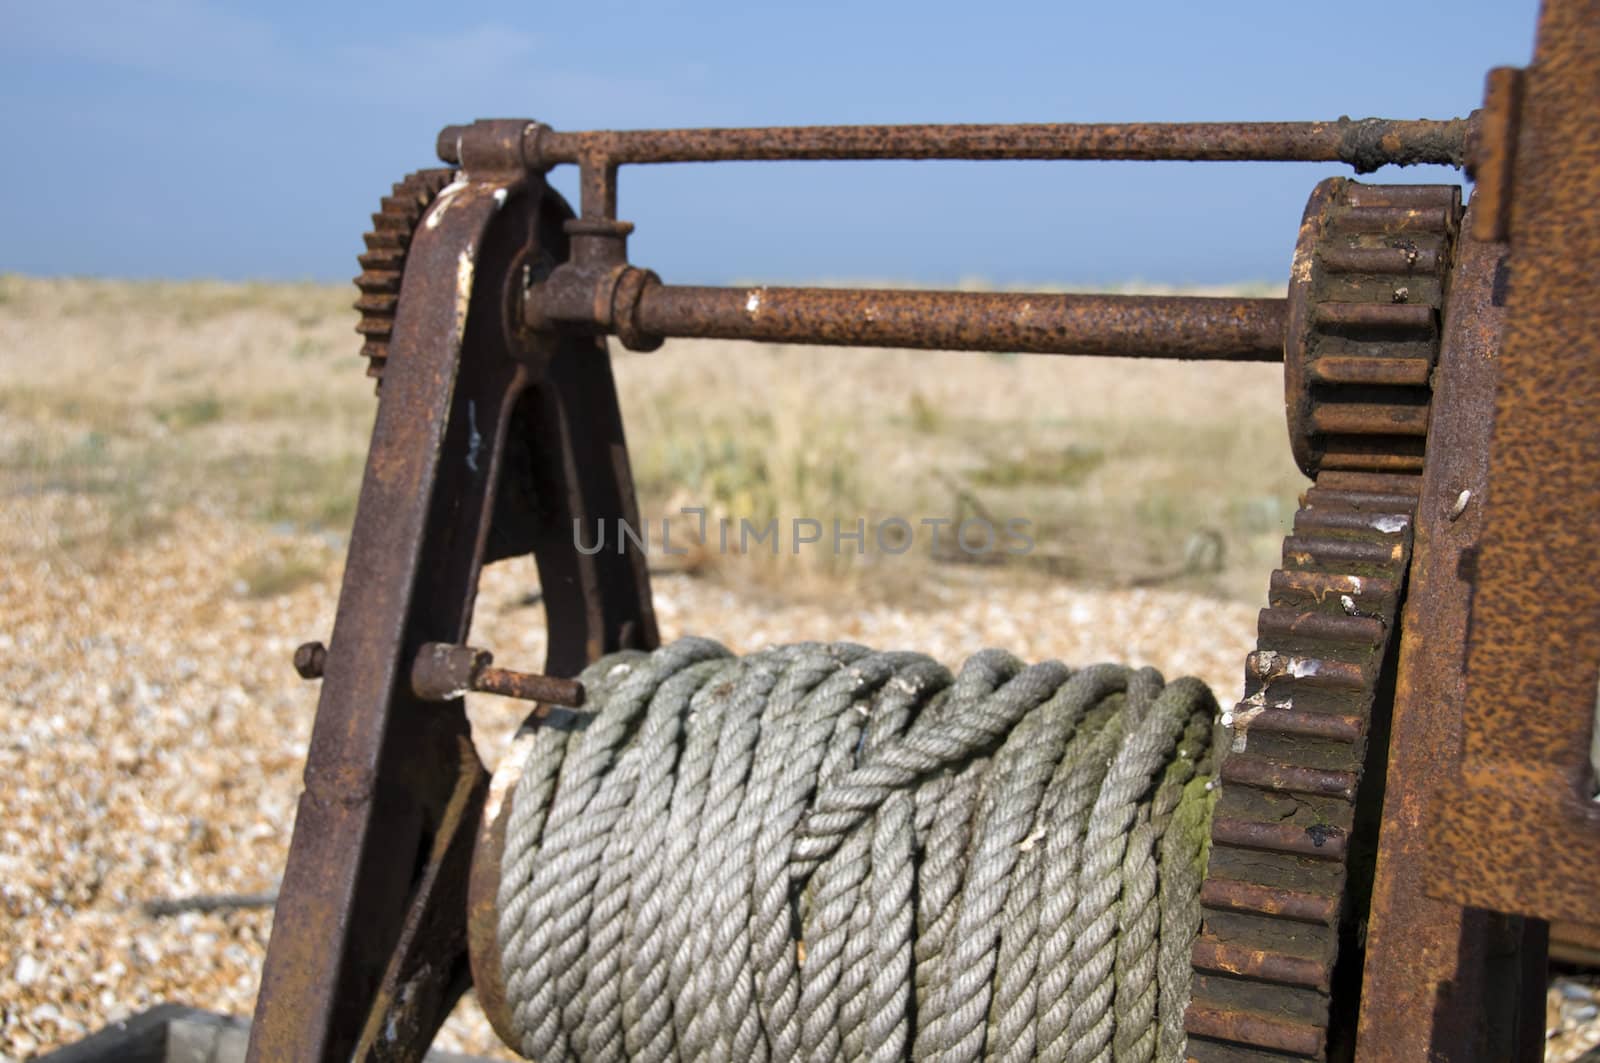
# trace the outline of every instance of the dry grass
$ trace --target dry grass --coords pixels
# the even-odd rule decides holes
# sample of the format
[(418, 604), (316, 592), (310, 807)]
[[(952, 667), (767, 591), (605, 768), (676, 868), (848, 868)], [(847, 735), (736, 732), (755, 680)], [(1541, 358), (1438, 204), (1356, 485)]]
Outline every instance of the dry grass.
[[(1161, 583), (1242, 600), (1256, 600), (1302, 481), (1286, 455), (1277, 370), (1272, 367), (780, 347), (679, 341), (652, 355), (618, 354), (617, 373), (644, 513), (654, 521), (693, 505), (736, 522), (809, 517), (847, 529), (897, 516), (910, 521), (985, 514), (1029, 521), (1035, 553), (1014, 563), (1114, 586)], [(0, 470), (11, 491), (91, 493), (104, 496), (106, 517), (97, 525), (57, 530), (54, 545), (85, 562), (168, 527), (173, 512), (193, 506), (219, 515), (340, 535), (348, 528), (375, 402), (354, 351), (347, 291), (337, 287), (52, 281), (6, 276), (0, 287)], [(821, 592), (840, 587), (890, 599), (916, 583), (914, 566), (927, 563), (933, 532), (920, 530), (912, 551), (894, 558), (868, 546), (865, 556), (819, 548), (715, 558), (724, 577)], [(1196, 540), (1222, 545), (1220, 562), (1193, 563)]]
[(120, 546), (168, 528), (173, 514), (189, 506), (244, 519), (343, 531), (353, 515), (354, 494), (373, 411), (370, 383), (351, 371), (348, 299), (335, 288), (307, 285), (138, 284), (77, 280), (45, 281), (9, 276), (0, 279), (0, 471), (8, 494), (87, 493), (104, 499), (104, 515), (92, 524), (51, 530), (48, 543), (79, 562), (93, 564)]

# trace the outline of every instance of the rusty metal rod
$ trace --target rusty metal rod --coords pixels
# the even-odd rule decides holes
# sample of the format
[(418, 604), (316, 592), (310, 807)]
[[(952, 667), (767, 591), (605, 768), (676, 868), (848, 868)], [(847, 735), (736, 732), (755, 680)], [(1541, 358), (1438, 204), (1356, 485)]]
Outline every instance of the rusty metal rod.
[(585, 686), (577, 680), (514, 671), (493, 666), (491, 652), (475, 647), (436, 642), (422, 644), (414, 661), (411, 675), (413, 692), (424, 700), (443, 701), (457, 698), (469, 690), (520, 699), (579, 708), (585, 701)]
[(473, 678), (471, 690), (524, 700), (577, 708), (584, 706), (586, 693), (584, 685), (577, 680), (515, 671), (487, 665)]
[(1285, 299), (1085, 294), (993, 293), (984, 292), (791, 288), (717, 288), (658, 285), (644, 287), (632, 318), (637, 331), (655, 336), (736, 339), (779, 343), (1266, 362), (1282, 361), (1286, 308)]
[[(836, 126), (564, 132), (536, 123), (528, 124), (520, 150), (525, 163), (536, 170), (563, 163), (615, 165), (718, 161), (862, 159), (959, 159), (1267, 161), (1344, 162), (1365, 173), (1386, 164), (1409, 165), (1425, 163), (1463, 166), (1473, 119), (1407, 120), (1341, 118), (1333, 121), (1296, 122), (949, 124)], [(468, 127), (451, 125), (439, 135), (439, 153), (446, 162), (459, 162), (459, 140)]]

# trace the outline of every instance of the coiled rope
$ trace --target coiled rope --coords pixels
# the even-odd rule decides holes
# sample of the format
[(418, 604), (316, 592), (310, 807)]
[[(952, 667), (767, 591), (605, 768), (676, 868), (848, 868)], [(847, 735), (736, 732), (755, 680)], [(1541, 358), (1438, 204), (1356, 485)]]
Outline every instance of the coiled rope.
[(538, 729), (513, 792), (499, 897), (501, 964), (520, 1051), (539, 1060), (999, 1059), (1172, 1061), (1180, 1056), (1212, 794), (1208, 782), (1215, 701), (1201, 681), (1105, 664), (1074, 671), (1056, 661), (1028, 666), (997, 649), (973, 655), (955, 676), (922, 654), (871, 651), (855, 644), (795, 644), (736, 658), (713, 640), (685, 638), (652, 653), (618, 652), (587, 669), (588, 710), (553, 712)]

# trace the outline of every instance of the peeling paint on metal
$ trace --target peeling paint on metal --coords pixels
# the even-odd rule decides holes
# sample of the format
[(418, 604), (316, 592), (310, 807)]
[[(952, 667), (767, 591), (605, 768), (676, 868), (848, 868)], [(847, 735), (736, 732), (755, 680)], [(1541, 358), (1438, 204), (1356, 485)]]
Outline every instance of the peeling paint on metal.
[(458, 256), (456, 275), (454, 339), (457, 345), (463, 342), (475, 274), (476, 248), (469, 244)]
[(431, 230), (437, 228), (449, 208), (454, 197), (462, 191), (469, 187), (469, 183), (463, 178), (458, 175), (454, 181), (441, 190), (424, 223), (425, 227)]

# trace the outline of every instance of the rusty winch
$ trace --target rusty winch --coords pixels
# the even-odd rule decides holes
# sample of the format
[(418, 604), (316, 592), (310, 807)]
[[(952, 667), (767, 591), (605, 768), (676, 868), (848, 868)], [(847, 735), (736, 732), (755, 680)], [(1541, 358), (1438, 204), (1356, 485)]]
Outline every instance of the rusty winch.
[[(1226, 1063), (1294, 1059), (1497, 1061), (1540, 1057), (1548, 924), (1600, 926), (1600, 817), (1589, 754), (1600, 660), (1600, 372), (1600, 25), (1597, 0), (1547, 0), (1531, 66), (1490, 71), (1485, 104), (1466, 118), (1227, 124), (953, 125), (567, 132), (526, 120), (475, 121), (439, 135), (440, 168), (408, 175), (384, 201), (362, 257), (360, 330), (381, 397), (334, 629), (327, 647), (304, 646), (296, 666), (324, 684), (252, 1036), (253, 1059), (417, 1059), (469, 984), (503, 1034), (509, 1026), (498, 903), (511, 784), (479, 763), (460, 698), (489, 690), (535, 702), (526, 730), (591, 693), (574, 677), (605, 655), (659, 644), (642, 552), (580, 550), (570, 528), (638, 517), (605, 337), (646, 352), (672, 337), (1039, 354), (1284, 362), (1289, 445), (1310, 482), (1283, 550), (1221, 755), (1184, 1021), (1188, 1059)], [(1474, 188), (1329, 178), (1310, 191), (1284, 299), (673, 285), (628, 259), (629, 223), (618, 217), (619, 168), (664, 163), (799, 159), (1278, 160), (1346, 163), (1359, 174), (1421, 162), (1463, 168)], [(549, 630), (544, 676), (505, 671), (466, 642), (481, 567), (524, 553), (536, 556)], [(546, 181), (555, 167), (577, 166), (582, 194), (576, 212)]]

